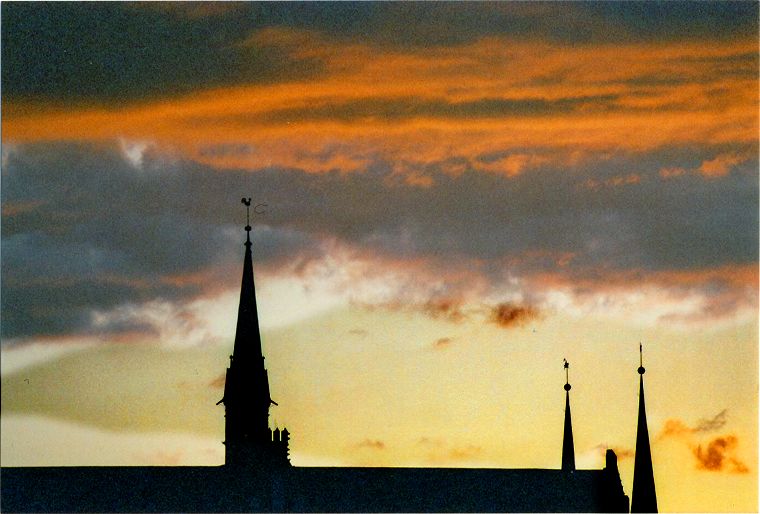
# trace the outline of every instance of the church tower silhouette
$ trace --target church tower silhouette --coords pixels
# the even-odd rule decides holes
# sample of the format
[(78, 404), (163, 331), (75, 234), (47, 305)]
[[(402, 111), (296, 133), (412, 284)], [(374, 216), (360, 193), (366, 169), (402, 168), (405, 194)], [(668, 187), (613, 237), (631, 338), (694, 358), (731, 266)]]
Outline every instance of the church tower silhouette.
[(239, 307), (233, 353), (230, 357), (230, 365), (226, 373), (224, 396), (217, 404), (223, 403), (225, 407), (225, 466), (274, 465), (288, 464), (288, 446), (289, 434), (287, 429), (272, 431), (269, 426), (269, 408), (277, 403), (271, 399), (267, 371), (265, 367), (260, 334), (253, 272), (250, 233), (250, 198), (241, 201), (247, 206), (246, 242)]
[[(576, 469), (569, 397), (569, 364), (565, 360), (566, 394), (561, 469), (550, 469), (339, 467), (292, 467), (288, 458), (289, 431), (269, 428), (269, 411), (273, 403), (262, 348), (253, 270), (250, 213), (248, 209), (241, 289), (234, 347), (226, 377), (223, 397), (219, 402), (225, 405), (225, 466), (33, 468), (3, 468), (1, 494), (4, 511), (13, 512), (629, 512), (629, 498), (624, 491), (614, 450), (607, 449), (603, 469)], [(641, 376), (639, 418), (633, 491), (633, 512), (657, 511)], [(242, 201), (250, 209), (251, 198)]]
[(564, 366), (566, 373), (566, 383), (564, 386), (566, 393), (566, 401), (564, 423), (564, 430), (562, 452), (562, 464), (561, 469), (564, 471), (575, 471), (575, 464), (574, 447), (569, 397), (569, 393), (571, 386), (569, 383), (569, 364), (565, 359)]
[(631, 513), (654, 513), (658, 512), (655, 486), (653, 472), (653, 466), (648, 431), (645, 404), (643, 377), (645, 370), (643, 366), (643, 349), (640, 343), (640, 365), (638, 369), (640, 376), (640, 384), (638, 418), (636, 446), (635, 453), (634, 473), (631, 500)]

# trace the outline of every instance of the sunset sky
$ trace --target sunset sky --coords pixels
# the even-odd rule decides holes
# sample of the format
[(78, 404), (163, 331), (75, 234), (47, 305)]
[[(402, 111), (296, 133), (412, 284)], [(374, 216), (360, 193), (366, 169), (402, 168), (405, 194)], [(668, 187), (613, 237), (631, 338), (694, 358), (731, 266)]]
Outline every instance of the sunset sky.
[(659, 507), (664, 511), (757, 511), (758, 467), (758, 6), (757, 2), (471, 3), (2, 3), (2, 366), (1, 462), (3, 466), (112, 465), (220, 465), (223, 461), (223, 379), (234, 337), (245, 238), (243, 196), (253, 198), (253, 253), (263, 344), (273, 400), (271, 424), (289, 428), (294, 465), (521, 467), (560, 468), (564, 399), (563, 357), (570, 361), (571, 400), (577, 467), (602, 468), (607, 447), (617, 451), (625, 493), (631, 494), (638, 397), (639, 341), (644, 344), (646, 402)]

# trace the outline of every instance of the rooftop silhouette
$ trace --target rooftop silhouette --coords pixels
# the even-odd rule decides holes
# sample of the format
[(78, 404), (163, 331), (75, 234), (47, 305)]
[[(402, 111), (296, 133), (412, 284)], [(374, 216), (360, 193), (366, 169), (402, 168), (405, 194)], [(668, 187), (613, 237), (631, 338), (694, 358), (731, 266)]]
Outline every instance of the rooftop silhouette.
[[(223, 398), (219, 402), (225, 408), (225, 465), (218, 467), (147, 467), (3, 468), (2, 499), (4, 510), (22, 512), (159, 511), (216, 512), (232, 511), (369, 512), (628, 512), (629, 500), (622, 487), (615, 452), (606, 451), (604, 469), (576, 470), (570, 402), (569, 364), (565, 359), (565, 409), (560, 469), (517, 469), (293, 467), (289, 462), (289, 430), (269, 427), (269, 408), (273, 405), (261, 342), (252, 258), (250, 215), (251, 198), (242, 198), (247, 211), (241, 288), (234, 346), (226, 374)], [(657, 511), (644, 401), (642, 362), (634, 484), (632, 506), (635, 512)]]

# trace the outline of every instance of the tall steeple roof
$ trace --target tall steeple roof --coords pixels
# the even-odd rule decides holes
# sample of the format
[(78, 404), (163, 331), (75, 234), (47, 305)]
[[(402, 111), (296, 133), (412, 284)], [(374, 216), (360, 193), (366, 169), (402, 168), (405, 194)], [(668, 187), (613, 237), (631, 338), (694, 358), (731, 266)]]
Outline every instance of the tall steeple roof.
[(569, 383), (569, 363), (564, 359), (564, 366), (566, 373), (566, 383), (564, 386), (566, 393), (566, 401), (564, 421), (564, 430), (562, 452), (562, 471), (574, 471), (575, 469), (574, 445), (573, 438), (570, 406), (569, 401), (569, 391), (572, 387)]
[(637, 433), (635, 456), (633, 485), (632, 489), (631, 508), (631, 513), (658, 512), (653, 470), (653, 466), (648, 431), (646, 415), (643, 376), (645, 372), (643, 365), (643, 349), (640, 343), (640, 364), (638, 371), (640, 378), (640, 385)]
[[(252, 260), (252, 244), (250, 238), (250, 218), (248, 213), (247, 220), (244, 262), (234, 348), (226, 375), (224, 396), (220, 403), (224, 403), (226, 420), (225, 427), (225, 464), (257, 463), (269, 453), (272, 445), (272, 433), (269, 427), (269, 407), (276, 403), (271, 400), (267, 371), (264, 364), (258, 318)], [(242, 202), (249, 208), (250, 198)]]
[(250, 236), (251, 227), (248, 223), (245, 227), (246, 233), (245, 251), (243, 269), (236, 333), (233, 353), (236, 359), (248, 361), (261, 357), (261, 365), (263, 369), (263, 360), (258, 318), (252, 262), (252, 254)]

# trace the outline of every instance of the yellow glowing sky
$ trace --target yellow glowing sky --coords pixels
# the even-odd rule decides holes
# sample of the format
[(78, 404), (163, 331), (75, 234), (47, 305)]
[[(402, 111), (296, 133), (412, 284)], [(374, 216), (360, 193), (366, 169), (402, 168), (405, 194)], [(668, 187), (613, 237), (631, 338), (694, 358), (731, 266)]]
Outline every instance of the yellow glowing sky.
[(294, 465), (522, 467), (559, 468), (564, 404), (562, 358), (569, 360), (576, 459), (579, 468), (602, 468), (605, 448), (616, 450), (625, 492), (631, 492), (638, 395), (639, 341), (644, 344), (646, 400), (659, 507), (663, 511), (757, 511), (758, 478), (758, 276), (757, 237), (758, 102), (757, 5), (752, 3), (504, 3), (493, 4), (371, 4), (99, 4), (86, 11), (76, 4), (3, 4), (2, 193), (2, 465), (217, 465), (223, 462), (223, 374), (232, 348), (242, 260), (243, 194), (263, 207), (253, 215), (254, 265), (265, 356), (274, 400), (271, 423), (290, 430)]

